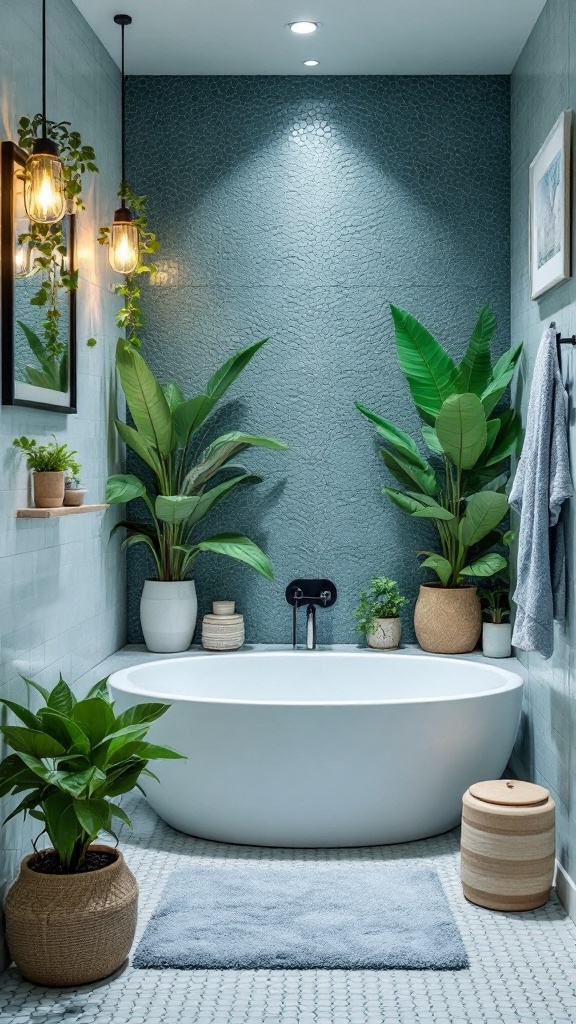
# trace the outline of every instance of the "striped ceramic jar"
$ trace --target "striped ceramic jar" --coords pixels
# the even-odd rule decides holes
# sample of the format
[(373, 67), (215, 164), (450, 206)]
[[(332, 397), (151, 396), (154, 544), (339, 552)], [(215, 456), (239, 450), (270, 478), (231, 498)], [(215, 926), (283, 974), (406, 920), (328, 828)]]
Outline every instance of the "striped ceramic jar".
[(543, 787), (515, 780), (500, 780), (475, 784), (463, 796), (461, 847), (461, 877), (464, 894), (471, 902), (490, 909), (504, 911), (527, 911), (544, 905), (549, 898), (553, 881), (555, 858), (555, 803)]

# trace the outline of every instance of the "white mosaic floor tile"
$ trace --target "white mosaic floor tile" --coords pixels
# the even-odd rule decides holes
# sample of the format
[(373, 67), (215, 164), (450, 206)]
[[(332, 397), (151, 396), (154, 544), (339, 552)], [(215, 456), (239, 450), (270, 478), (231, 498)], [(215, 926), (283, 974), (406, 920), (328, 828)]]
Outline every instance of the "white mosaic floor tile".
[(454, 832), (422, 842), (354, 850), (279, 850), (232, 846), (193, 839), (174, 831), (162, 822), (143, 800), (134, 799), (128, 810), (134, 821), (134, 832), (122, 834), (122, 849), (141, 886), (138, 941), (158, 902), (164, 882), (173, 869), (194, 860), (233, 859), (377, 860), (427, 863), (437, 869), (470, 958), (470, 970), (458, 972), (406, 971), (139, 971), (128, 966), (111, 980), (76, 990), (43, 989), (24, 983), (14, 967), (0, 977), (0, 1024), (208, 1024), (449, 1024), (576, 1024), (576, 928), (555, 898), (543, 909), (522, 915), (496, 914), (470, 905), (463, 899), (458, 873), (458, 833)]

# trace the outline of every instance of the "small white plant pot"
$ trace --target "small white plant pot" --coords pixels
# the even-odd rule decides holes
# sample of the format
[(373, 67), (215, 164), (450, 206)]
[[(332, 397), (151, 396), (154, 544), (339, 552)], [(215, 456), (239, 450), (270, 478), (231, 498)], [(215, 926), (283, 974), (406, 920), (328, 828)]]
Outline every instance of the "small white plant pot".
[(154, 580), (145, 580), (140, 606), (140, 613), (142, 629), (147, 648), (153, 653), (174, 653), (186, 651), (192, 642), (197, 616), (197, 599), (194, 581), (165, 582)]
[(373, 631), (367, 633), (367, 643), (370, 648), (382, 650), (396, 649), (400, 644), (401, 630), (401, 621), (399, 617), (393, 618), (378, 618), (374, 620), (374, 626)]
[(510, 623), (497, 623), (484, 622), (482, 633), (482, 646), (484, 656), (491, 658), (509, 658), (512, 654), (511, 640), (512, 628)]

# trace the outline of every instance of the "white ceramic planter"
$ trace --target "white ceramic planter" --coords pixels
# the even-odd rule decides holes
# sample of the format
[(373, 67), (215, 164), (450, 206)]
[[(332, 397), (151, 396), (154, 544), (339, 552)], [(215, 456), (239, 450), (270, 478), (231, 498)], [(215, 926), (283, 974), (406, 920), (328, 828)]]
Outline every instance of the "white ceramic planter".
[(511, 657), (512, 652), (511, 643), (511, 638), (512, 628), (510, 623), (501, 623), (499, 624), (484, 622), (482, 634), (482, 646), (484, 656), (492, 658), (506, 658)]
[(383, 650), (386, 649), (394, 649), (398, 647), (400, 643), (401, 631), (401, 621), (399, 617), (392, 618), (378, 618), (374, 620), (374, 630), (367, 634), (367, 643), (370, 648)]
[(140, 606), (141, 625), (146, 645), (152, 653), (173, 653), (185, 651), (190, 647), (196, 623), (197, 613), (197, 599), (194, 581), (168, 582), (153, 580), (145, 580)]

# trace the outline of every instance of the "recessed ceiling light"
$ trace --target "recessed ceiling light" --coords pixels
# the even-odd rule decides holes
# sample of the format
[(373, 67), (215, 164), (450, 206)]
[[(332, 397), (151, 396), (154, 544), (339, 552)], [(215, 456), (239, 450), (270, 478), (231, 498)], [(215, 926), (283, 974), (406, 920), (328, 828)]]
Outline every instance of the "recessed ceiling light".
[(303, 62), (305, 66), (310, 67), (314, 67), (319, 65), (319, 61), (311, 59), (312, 60), (307, 60)]
[(319, 23), (307, 21), (290, 23), (289, 27), (292, 32), (296, 34), (310, 34), (316, 31)]

